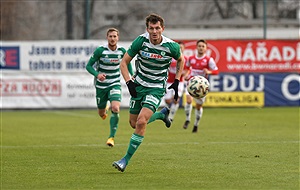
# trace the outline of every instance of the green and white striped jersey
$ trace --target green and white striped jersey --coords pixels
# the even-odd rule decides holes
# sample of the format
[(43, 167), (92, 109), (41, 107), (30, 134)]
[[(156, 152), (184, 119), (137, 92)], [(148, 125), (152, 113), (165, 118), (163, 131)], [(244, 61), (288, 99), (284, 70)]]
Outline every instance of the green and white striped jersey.
[(162, 43), (155, 45), (150, 42), (149, 35), (148, 33), (144, 33), (136, 38), (132, 43), (127, 52), (132, 58), (137, 54), (136, 71), (135, 82), (141, 85), (146, 87), (159, 88), (166, 88), (166, 82), (168, 75), (168, 69), (171, 63), (172, 58), (177, 59), (181, 56), (180, 48), (179, 44), (168, 38), (162, 35)]
[[(113, 51), (108, 48), (108, 44), (100, 46), (99, 46), (94, 52), (86, 66), (87, 71), (93, 75), (95, 76), (95, 85), (97, 88), (104, 89), (108, 87), (114, 86), (117, 85), (121, 85), (120, 81), (121, 77), (120, 72), (120, 63), (126, 51), (123, 47), (118, 45), (116, 50)], [(97, 80), (97, 75), (100, 73), (105, 73), (107, 78), (103, 81)], [(132, 75), (132, 71), (131, 64), (128, 64), (128, 70)]]

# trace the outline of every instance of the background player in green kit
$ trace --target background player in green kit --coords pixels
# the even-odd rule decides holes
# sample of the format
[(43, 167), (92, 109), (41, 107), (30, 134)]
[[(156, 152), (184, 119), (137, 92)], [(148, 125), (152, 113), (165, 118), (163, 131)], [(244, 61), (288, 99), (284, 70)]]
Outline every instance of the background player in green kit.
[[(131, 137), (126, 155), (121, 160), (113, 162), (113, 166), (123, 173), (129, 161), (142, 142), (144, 138), (147, 123), (149, 123), (157, 119), (161, 119), (165, 122), (167, 127), (170, 127), (170, 123), (168, 117), (169, 110), (166, 107), (159, 112), (156, 112), (165, 93), (168, 74), (168, 69), (171, 63), (171, 58), (177, 59), (176, 76), (174, 82), (169, 88), (175, 91), (174, 99), (177, 100), (178, 96), (178, 86), (184, 63), (184, 58), (181, 53), (179, 44), (168, 38), (162, 35), (164, 28), (164, 19), (160, 16), (155, 14), (151, 14), (146, 17), (146, 28), (147, 32), (137, 37), (132, 43), (123, 58), (120, 65), (122, 75), (125, 80), (131, 95), (130, 106), (130, 124), (135, 130)], [(137, 70), (133, 81), (130, 77), (127, 66), (136, 54), (138, 62), (136, 66)]]
[[(114, 137), (116, 133), (118, 127), (120, 106), (122, 91), (121, 93), (120, 72), (120, 63), (126, 51), (126, 49), (116, 44), (119, 40), (119, 31), (114, 28), (109, 28), (107, 31), (107, 38), (108, 44), (100, 46), (95, 50), (88, 63), (86, 66), (87, 71), (95, 77), (96, 96), (96, 100), (98, 109), (98, 113), (100, 117), (104, 120), (107, 116), (107, 102), (110, 101), (111, 106), (110, 129), (110, 134), (106, 144), (112, 147), (114, 146)], [(127, 67), (131, 75), (133, 74), (131, 64), (128, 64)]]

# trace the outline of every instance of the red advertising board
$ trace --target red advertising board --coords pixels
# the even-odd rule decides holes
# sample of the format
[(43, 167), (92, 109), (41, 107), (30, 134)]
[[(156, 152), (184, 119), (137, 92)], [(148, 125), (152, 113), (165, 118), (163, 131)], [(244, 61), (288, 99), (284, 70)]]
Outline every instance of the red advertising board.
[[(214, 58), (218, 66), (220, 72), (228, 72), (232, 73), (239, 72), (259, 72), (257, 73), (266, 72), (293, 72), (300, 73), (300, 40), (208, 40), (208, 49), (207, 54)], [(183, 40), (186, 47), (184, 53), (185, 55), (190, 56), (196, 53), (196, 40)]]

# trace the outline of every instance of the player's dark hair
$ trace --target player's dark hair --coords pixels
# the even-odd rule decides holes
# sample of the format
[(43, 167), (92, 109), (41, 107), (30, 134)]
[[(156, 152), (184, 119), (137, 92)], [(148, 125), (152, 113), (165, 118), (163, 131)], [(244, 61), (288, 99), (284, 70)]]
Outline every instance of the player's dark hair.
[(119, 35), (119, 30), (115, 28), (111, 28), (107, 29), (107, 37), (109, 33), (112, 32), (117, 32), (118, 37)]
[(197, 46), (199, 42), (200, 43), (201, 42), (206, 44), (207, 46), (207, 41), (203, 39), (199, 39), (196, 43)]
[(154, 13), (152, 13), (146, 17), (146, 26), (148, 29), (149, 23), (157, 24), (155, 23), (160, 22), (160, 24), (163, 28), (164, 26), (164, 20), (161, 16)]

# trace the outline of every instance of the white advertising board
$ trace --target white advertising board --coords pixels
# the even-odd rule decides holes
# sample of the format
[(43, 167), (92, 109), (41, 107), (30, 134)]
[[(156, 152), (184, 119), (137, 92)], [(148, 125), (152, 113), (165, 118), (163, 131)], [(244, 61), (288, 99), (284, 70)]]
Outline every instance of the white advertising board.
[[(77, 40), (72, 41), (39, 41), (17, 42), (1, 42), (0, 54), (1, 88), (1, 109), (42, 109), (65, 108), (96, 108), (95, 89), (93, 82), (93, 76), (86, 71), (85, 67), (90, 57), (96, 48), (100, 45), (107, 44), (106, 40)], [(130, 96), (125, 83), (122, 78), (122, 86), (123, 100), (120, 105), (128, 108)], [(130, 42), (120, 42), (119, 45), (128, 48)]]
[[(103, 40), (96, 41), (88, 40), (77, 41), (43, 41), (21, 42), (1, 42), (0, 67), (3, 71), (14, 71), (37, 72), (86, 72), (85, 67), (90, 57), (96, 48), (100, 45), (107, 44), (107, 41)], [(121, 42), (118, 44), (127, 49), (131, 42)]]
[[(55, 74), (32, 74), (28, 75), (24, 74), (19, 75), (3, 74), (1, 77), (1, 108), (6, 109), (42, 109), (65, 108), (96, 108), (95, 88), (93, 82), (93, 76), (87, 73), (75, 74), (65, 74), (61, 75)], [(124, 80), (122, 80), (122, 96), (121, 107), (129, 107), (129, 103), (130, 97)]]

